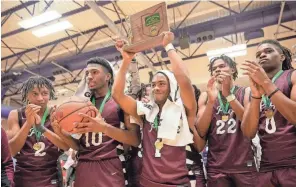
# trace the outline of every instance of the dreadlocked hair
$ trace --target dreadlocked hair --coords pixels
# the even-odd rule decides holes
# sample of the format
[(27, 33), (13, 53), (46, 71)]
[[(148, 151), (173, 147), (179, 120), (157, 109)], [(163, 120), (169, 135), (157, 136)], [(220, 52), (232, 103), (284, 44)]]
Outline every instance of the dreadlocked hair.
[(198, 111), (198, 101), (201, 94), (200, 88), (199, 90), (196, 85), (192, 85), (192, 86), (194, 90), (195, 98), (197, 105), (197, 113)]
[(282, 70), (284, 70), (295, 69), (292, 66), (291, 61), (292, 63), (292, 55), (291, 51), (287, 48), (281, 45), (278, 41), (269, 39), (270, 40), (265, 40), (261, 42), (258, 46), (258, 47), (263, 44), (270, 44), (275, 46), (278, 50), (278, 52), (284, 54), (285, 58), (285, 59), (282, 64)]
[(55, 91), (53, 86), (52, 83), (45, 78), (40, 76), (33, 76), (35, 77), (31, 77), (25, 82), (24, 82), (21, 88), (22, 100), (23, 103), (27, 103), (28, 101), (28, 93), (36, 87), (40, 88), (45, 87), (49, 90), (50, 94), (50, 100), (55, 98)]
[(107, 72), (111, 74), (111, 77), (109, 81), (109, 86), (112, 86), (114, 81), (114, 76), (112, 68), (110, 62), (104, 58), (98, 57), (94, 57), (92, 58), (87, 61), (87, 65), (90, 64), (98, 64), (104, 67), (107, 71)]
[(221, 59), (228, 64), (230, 68), (234, 69), (233, 79), (234, 79), (235, 81), (238, 76), (237, 66), (235, 65), (237, 65), (235, 61), (231, 58), (223, 54), (221, 56), (215, 57), (210, 60), (210, 64), (208, 65), (209, 67), (208, 71), (212, 74), (213, 73), (212, 70), (213, 65), (216, 60)]

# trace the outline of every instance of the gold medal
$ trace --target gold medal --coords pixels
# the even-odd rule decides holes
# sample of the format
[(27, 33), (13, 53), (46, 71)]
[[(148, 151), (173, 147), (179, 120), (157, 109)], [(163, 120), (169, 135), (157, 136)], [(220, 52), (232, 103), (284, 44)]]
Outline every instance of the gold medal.
[(161, 155), (160, 151), (163, 147), (163, 141), (160, 141), (158, 138), (155, 142), (155, 150), (156, 148), (155, 153), (155, 157), (161, 157)]
[(274, 113), (272, 109), (269, 109), (265, 110), (265, 116), (269, 119), (271, 119), (274, 115)]
[(156, 149), (161, 150), (163, 146), (163, 142), (158, 139), (157, 139), (155, 143), (155, 147)]
[(229, 116), (228, 115), (222, 115), (222, 121), (226, 122), (227, 120), (228, 122)]
[(37, 151), (40, 149), (41, 149), (41, 144), (40, 146), (39, 142), (38, 142), (34, 144), (33, 147), (34, 150)]

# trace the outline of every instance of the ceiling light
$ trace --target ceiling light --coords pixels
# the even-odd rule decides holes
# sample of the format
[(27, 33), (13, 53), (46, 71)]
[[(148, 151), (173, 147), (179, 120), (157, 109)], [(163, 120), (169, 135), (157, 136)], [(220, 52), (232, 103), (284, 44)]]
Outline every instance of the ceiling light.
[(46, 26), (36, 30), (32, 31), (32, 35), (33, 34), (38, 37), (41, 37), (58, 32), (64, 30), (68, 29), (74, 26), (68, 21), (61, 21), (63, 22), (59, 22), (48, 26)]
[(239, 45), (235, 45), (227, 48), (223, 48), (215, 50), (212, 50), (207, 52), (207, 56), (211, 59), (215, 57), (217, 57), (223, 54), (228, 56), (230, 57), (245, 56), (247, 53), (247, 48), (246, 44), (241, 44)]
[(35, 16), (29, 19), (21, 21), (18, 23), (22, 28), (26, 29), (42, 24), (56, 19), (61, 17), (62, 15), (60, 14), (56, 11), (48, 11), (44, 13), (37, 16)]

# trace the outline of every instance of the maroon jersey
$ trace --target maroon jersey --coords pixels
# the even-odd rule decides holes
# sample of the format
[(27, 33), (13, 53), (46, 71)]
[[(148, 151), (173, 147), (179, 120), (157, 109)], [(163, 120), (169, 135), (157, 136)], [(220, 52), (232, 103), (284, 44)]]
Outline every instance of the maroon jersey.
[[(208, 139), (208, 145), (207, 166), (208, 172), (237, 173), (247, 172), (256, 170), (255, 164), (253, 156), (252, 145), (251, 140), (243, 136), (241, 129), (241, 121), (238, 120), (235, 114), (230, 105), (229, 104), (228, 115), (229, 116), (227, 121), (222, 120), (223, 113), (217, 98), (213, 110), (213, 115), (207, 137)], [(243, 105), (245, 88), (239, 87), (235, 87), (234, 93), (238, 101)]]
[(161, 157), (159, 158), (155, 157), (155, 142), (157, 139), (157, 131), (153, 128), (150, 132), (151, 126), (150, 122), (145, 121), (143, 128), (143, 138), (142, 142), (143, 148), (142, 177), (151, 181), (155, 183), (166, 184), (180, 185), (189, 183), (188, 173), (188, 169), (186, 167), (186, 153), (185, 146), (179, 146), (181, 147), (165, 145), (165, 143), (160, 151)]
[(131, 147), (131, 150), (129, 151), (127, 164), (127, 168), (128, 182), (128, 186), (131, 187), (136, 187), (140, 186), (140, 182), (139, 184), (141, 174), (142, 166), (142, 152), (140, 147)]
[[(20, 151), (15, 157), (17, 161), (15, 171), (15, 179), (14, 177), (16, 187), (35, 187), (39, 186), (46, 187), (55, 187), (59, 186), (58, 176), (57, 161), (60, 154), (58, 147), (57, 147), (44, 136), (42, 135), (39, 142), (41, 142), (41, 148), (37, 151), (33, 150), (33, 145), (37, 142), (35, 134), (33, 128), (31, 128), (27, 138), (24, 145)], [(25, 108), (19, 109), (20, 127), (25, 123), (26, 119), (25, 112)], [(46, 128), (53, 131), (50, 122), (50, 116), (48, 115), (44, 125)]]
[[(258, 131), (260, 139), (260, 143), (262, 147), (262, 153), (260, 171), (269, 171), (280, 168), (291, 166), (296, 166), (296, 130), (295, 126), (286, 119), (275, 107), (271, 102), (272, 109), (274, 113), (274, 117), (270, 119), (266, 119), (265, 113), (266, 107), (263, 101), (261, 101), (260, 108), (260, 112), (259, 127)], [(276, 80), (274, 84), (279, 88), (281, 92), (289, 98), (290, 98), (291, 90), (292, 86), (291, 79), (291, 75), (294, 70), (287, 70)]]
[(6, 134), (3, 128), (1, 128), (1, 186), (4, 187), (14, 187), (14, 180), (13, 182), (14, 174), (14, 170), (12, 158), (9, 150), (8, 139)]
[[(80, 146), (79, 151), (79, 161), (95, 161), (114, 158), (118, 158), (117, 148), (120, 144), (119, 142), (101, 133), (88, 132), (82, 135), (79, 141)], [(104, 104), (104, 109), (101, 115), (105, 120), (109, 124), (115, 127), (120, 128), (120, 122), (123, 121), (123, 113), (120, 109), (115, 101), (111, 98)], [(104, 98), (105, 97), (96, 98), (96, 107), (99, 108)]]

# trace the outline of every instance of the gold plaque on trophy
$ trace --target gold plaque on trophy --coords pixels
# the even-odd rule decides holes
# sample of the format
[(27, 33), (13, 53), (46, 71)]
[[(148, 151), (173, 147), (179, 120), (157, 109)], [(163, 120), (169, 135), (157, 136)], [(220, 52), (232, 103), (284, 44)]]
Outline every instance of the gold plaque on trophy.
[(130, 45), (125, 45), (123, 49), (126, 51), (135, 53), (156, 47), (161, 45), (163, 37), (162, 32), (169, 31), (169, 28), (167, 14), (167, 6), (165, 2), (164, 2), (144, 10), (135, 14), (130, 17), (131, 31), (132, 36), (130, 38)]

